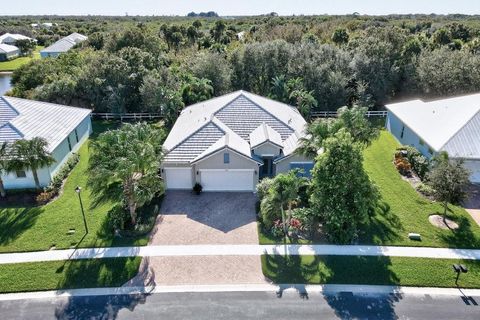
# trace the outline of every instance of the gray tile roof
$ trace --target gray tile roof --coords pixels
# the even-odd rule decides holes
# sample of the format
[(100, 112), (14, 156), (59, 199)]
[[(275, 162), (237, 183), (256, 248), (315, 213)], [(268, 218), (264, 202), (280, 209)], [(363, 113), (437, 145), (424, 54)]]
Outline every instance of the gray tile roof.
[(167, 161), (184, 162), (188, 162), (194, 160), (198, 155), (202, 153), (206, 150), (223, 136), (224, 136), (224, 132), (216, 125), (210, 122), (203, 127), (180, 144), (174, 148), (166, 155), (165, 160)]
[(295, 131), (278, 119), (245, 97), (241, 95), (217, 112), (214, 114), (217, 118), (228, 126), (232, 130), (244, 139), (248, 141), (250, 139), (249, 134), (263, 123), (265, 123), (280, 134), (283, 140), (285, 139)]
[[(183, 110), (169, 134), (164, 144), (166, 153), (165, 162), (192, 162), (196, 161), (219, 147), (228, 147), (255, 160), (251, 154), (250, 134), (264, 124), (268, 132), (267, 137), (264, 129), (253, 135), (256, 140), (272, 140), (276, 143), (284, 146), (284, 155), (295, 151), (298, 141), (297, 137), (303, 136), (306, 122), (295, 107), (243, 91), (237, 91), (232, 93), (192, 105)], [(225, 135), (229, 136), (221, 140)]]
[(4, 96), (0, 98), (0, 122), (0, 138), (0, 142), (16, 140), (22, 138), (27, 139), (31, 139), (35, 137), (42, 137), (48, 142), (48, 149), (51, 153), (85, 118), (89, 117), (91, 110), (43, 102)]

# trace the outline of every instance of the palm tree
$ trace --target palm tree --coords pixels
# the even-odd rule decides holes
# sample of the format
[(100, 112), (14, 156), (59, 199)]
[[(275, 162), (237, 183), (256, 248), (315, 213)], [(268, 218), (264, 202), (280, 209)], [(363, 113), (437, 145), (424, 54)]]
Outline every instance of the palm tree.
[(7, 142), (3, 142), (0, 146), (0, 193), (1, 197), (5, 197), (6, 196), (6, 192), (4, 186), (2, 176), (7, 173), (11, 171), (10, 168), (8, 156), (9, 153), (8, 146)]
[(318, 119), (313, 122), (309, 124), (306, 129), (306, 136), (299, 139), (300, 145), (297, 149), (296, 153), (307, 157), (312, 159), (316, 158), (318, 154), (322, 147), (324, 140), (330, 136), (331, 132), (332, 121), (327, 119)]
[(130, 215), (132, 226), (137, 223), (137, 209), (150, 201), (155, 196), (164, 191), (164, 186), (158, 175), (159, 166), (162, 158), (162, 147), (161, 143), (164, 132), (145, 123), (134, 124), (126, 124), (117, 130), (112, 130), (101, 134), (97, 140), (92, 142), (89, 163), (89, 171), (88, 184), (98, 201), (113, 200), (119, 202), (123, 202)]
[(21, 139), (23, 140), (17, 140), (13, 145), (13, 149), (12, 151), (16, 158), (11, 161), (12, 169), (19, 170), (31, 170), (34, 178), (36, 188), (41, 189), (37, 170), (44, 167), (49, 166), (56, 161), (53, 157), (47, 150), (48, 144), (46, 140), (40, 137), (35, 137), (29, 140)]
[[(288, 227), (290, 223), (292, 216), (291, 212), (293, 203), (298, 199), (298, 191), (300, 187), (301, 181), (294, 170), (287, 173), (276, 175), (272, 185), (271, 190), (272, 201), (279, 204), (282, 216), (282, 221), (284, 225), (284, 229), (286, 237), (288, 234)], [(287, 214), (285, 217), (285, 207), (287, 207)]]

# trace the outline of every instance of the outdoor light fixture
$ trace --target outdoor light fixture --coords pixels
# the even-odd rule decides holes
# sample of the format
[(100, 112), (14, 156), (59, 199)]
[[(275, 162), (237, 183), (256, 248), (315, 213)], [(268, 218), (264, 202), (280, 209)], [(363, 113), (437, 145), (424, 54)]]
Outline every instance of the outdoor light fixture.
[(197, 169), (196, 174), (197, 175), (199, 175), (199, 171)]
[(88, 234), (88, 228), (85, 216), (83, 204), (81, 197), (81, 190), (82, 190), (80, 186), (77, 186), (75, 189), (75, 191), (78, 195), (80, 205), (83, 218), (85, 230), (86, 234)]
[(254, 174), (257, 175), (257, 171), (255, 169)]
[(466, 273), (468, 272), (468, 268), (464, 265), (460, 264), (453, 264), (452, 266), (455, 273), (456, 271), (457, 275), (455, 283), (457, 285), (460, 273)]

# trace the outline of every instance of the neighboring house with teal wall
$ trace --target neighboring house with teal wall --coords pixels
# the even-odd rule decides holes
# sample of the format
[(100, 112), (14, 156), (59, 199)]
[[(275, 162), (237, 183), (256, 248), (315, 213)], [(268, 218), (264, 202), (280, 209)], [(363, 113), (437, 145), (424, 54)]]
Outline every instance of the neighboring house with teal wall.
[[(88, 138), (92, 130), (90, 115), (91, 110), (17, 98), (4, 96), (0, 98), (0, 143), (11, 142), (22, 139), (31, 139), (35, 137), (44, 138), (48, 144), (48, 150), (57, 161), (49, 167), (43, 168), (38, 171), (39, 180), (42, 187), (48, 186), (55, 175), (72, 153), (77, 151)], [(26, 189), (35, 187), (32, 171), (15, 171), (1, 177), (6, 189)]]
[(78, 33), (73, 33), (68, 36), (62, 38), (56, 42), (40, 51), (40, 56), (43, 58), (52, 57), (56, 57), (63, 53), (67, 52), (71, 49), (76, 45), (88, 39), (89, 38)]
[(415, 146), (426, 158), (430, 158), (445, 150), (451, 158), (459, 158), (464, 160), (465, 167), (470, 170), (470, 181), (476, 183), (480, 183), (480, 93), (464, 96), (426, 102), (419, 100), (414, 100), (386, 105), (388, 112), (386, 123), (387, 130), (391, 132), (402, 145)]
[(0, 44), (0, 62), (3, 61), (7, 61), (16, 58), (20, 55), (20, 51), (18, 47), (12, 45), (4, 44)]

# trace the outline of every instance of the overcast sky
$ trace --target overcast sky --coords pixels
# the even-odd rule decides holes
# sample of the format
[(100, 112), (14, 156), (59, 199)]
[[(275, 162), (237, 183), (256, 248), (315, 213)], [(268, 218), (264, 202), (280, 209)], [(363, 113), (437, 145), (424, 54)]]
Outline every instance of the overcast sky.
[(35, 15), (46, 14), (69, 15), (123, 15), (127, 14), (132, 15), (185, 15), (191, 11), (215, 11), (222, 16), (235, 15), (253, 15), (262, 14), (274, 11), (281, 15), (303, 14), (307, 15), (318, 14), (347, 14), (355, 12), (362, 14), (380, 15), (384, 14), (403, 13), (447, 14), (449, 13), (480, 14), (480, 0), (346, 0), (217, 0), (80, 0), (1, 0), (0, 9), (0, 15)]

